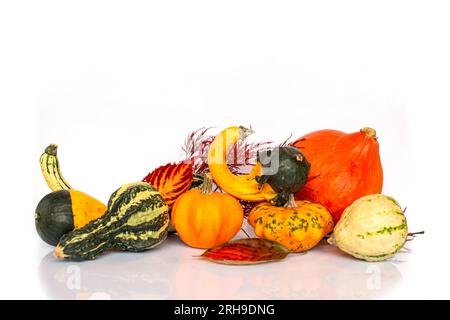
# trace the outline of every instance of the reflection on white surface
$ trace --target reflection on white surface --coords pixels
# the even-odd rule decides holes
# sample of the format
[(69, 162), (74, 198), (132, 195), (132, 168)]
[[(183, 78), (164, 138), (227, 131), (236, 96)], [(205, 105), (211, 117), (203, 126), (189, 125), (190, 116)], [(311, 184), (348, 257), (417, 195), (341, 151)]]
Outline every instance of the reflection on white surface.
[(383, 298), (392, 289), (399, 285), (402, 279), (401, 275), (394, 263), (389, 261), (374, 263), (356, 260), (341, 253), (335, 248), (324, 243), (306, 254), (291, 254), (284, 260), (279, 262), (249, 266), (228, 266), (211, 263), (196, 257), (203, 251), (190, 248), (181, 243), (176, 237), (172, 235), (163, 245), (148, 252), (139, 254), (114, 252), (103, 256), (96, 260), (79, 263), (55, 260), (50, 253), (42, 259), (39, 268), (40, 278), (49, 298), (56, 299), (342, 299)]

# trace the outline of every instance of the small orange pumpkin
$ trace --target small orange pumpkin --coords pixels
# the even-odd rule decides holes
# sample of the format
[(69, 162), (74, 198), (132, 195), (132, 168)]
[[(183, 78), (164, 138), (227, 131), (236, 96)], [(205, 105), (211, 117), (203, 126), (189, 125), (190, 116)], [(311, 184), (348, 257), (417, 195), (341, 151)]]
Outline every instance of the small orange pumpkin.
[(205, 249), (214, 247), (227, 242), (233, 238), (238, 232), (242, 226), (244, 214), (242, 207), (237, 199), (227, 194), (216, 192), (212, 192), (212, 181), (211, 176), (206, 175), (203, 184), (198, 188), (192, 189), (183, 194), (176, 200), (172, 210), (172, 223), (178, 234), (183, 242), (192, 247)]

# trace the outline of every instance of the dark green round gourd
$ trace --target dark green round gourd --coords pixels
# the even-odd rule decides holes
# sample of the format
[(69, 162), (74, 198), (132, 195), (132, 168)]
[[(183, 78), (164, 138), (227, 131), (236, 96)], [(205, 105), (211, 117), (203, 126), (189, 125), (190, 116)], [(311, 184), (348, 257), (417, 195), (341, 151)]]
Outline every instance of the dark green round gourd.
[(74, 219), (71, 202), (71, 197), (68, 190), (61, 190), (59, 191), (53, 192), (45, 196), (39, 203), (35, 212), (35, 223), (36, 229), (41, 239), (52, 246), (56, 246), (63, 235), (73, 230), (74, 228)]
[(138, 252), (150, 249), (162, 243), (167, 237), (169, 222), (168, 207), (161, 195), (152, 185), (144, 182), (138, 182), (122, 186), (111, 195), (105, 215), (81, 228), (66, 234), (62, 237), (54, 252), (55, 257), (60, 259), (79, 260), (92, 260), (105, 251), (109, 249)]
[(262, 165), (262, 175), (255, 178), (261, 186), (265, 183), (268, 183), (278, 194), (275, 198), (271, 200), (276, 206), (281, 206), (287, 203), (291, 194), (297, 192), (306, 184), (311, 165), (301, 151), (293, 147), (277, 147), (272, 149), (264, 150), (258, 152), (257, 159)]
[(35, 223), (36, 229), (40, 237), (47, 243), (51, 245), (56, 246), (63, 235), (77, 228), (79, 228), (98, 218), (104, 214), (106, 210), (106, 206), (96, 199), (80, 191), (71, 189), (69, 190), (60, 190), (52, 192), (42, 198), (37, 207), (35, 213)]

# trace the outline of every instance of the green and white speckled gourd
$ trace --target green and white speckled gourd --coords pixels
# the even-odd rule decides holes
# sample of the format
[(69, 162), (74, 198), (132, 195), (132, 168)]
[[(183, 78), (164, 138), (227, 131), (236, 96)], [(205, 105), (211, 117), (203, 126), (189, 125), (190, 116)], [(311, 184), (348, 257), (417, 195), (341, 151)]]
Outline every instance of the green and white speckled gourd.
[(393, 257), (404, 245), (408, 235), (408, 228), (406, 218), (398, 202), (392, 198), (381, 194), (375, 194), (362, 197), (346, 208), (340, 220), (335, 227), (333, 235), (327, 242), (335, 244), (343, 251), (359, 259), (370, 261), (381, 261)]

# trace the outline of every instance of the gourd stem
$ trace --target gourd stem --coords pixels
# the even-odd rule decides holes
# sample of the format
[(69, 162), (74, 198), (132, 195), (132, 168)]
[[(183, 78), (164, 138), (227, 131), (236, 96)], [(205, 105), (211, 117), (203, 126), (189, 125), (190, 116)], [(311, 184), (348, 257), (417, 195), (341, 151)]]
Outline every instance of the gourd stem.
[(421, 232), (416, 232), (408, 233), (408, 236), (414, 236), (420, 234), (425, 234), (425, 231), (419, 231)]
[(425, 234), (425, 231), (419, 231), (421, 232), (416, 232), (408, 233), (406, 241), (412, 241), (416, 236), (420, 234), (421, 235)]
[(54, 249), (53, 256), (56, 257), (58, 259), (63, 259), (65, 256), (63, 250), (60, 246), (58, 246)]
[(288, 202), (285, 205), (286, 208), (294, 208), (298, 207), (295, 201), (295, 199), (294, 194), (290, 194)]
[(45, 149), (45, 153), (47, 153), (49, 155), (56, 156), (57, 154), (57, 145), (55, 144), (51, 144)]
[(212, 187), (213, 182), (211, 173), (205, 173), (203, 182), (200, 186), (199, 188), (201, 193), (204, 194), (210, 194), (213, 192)]
[(375, 129), (369, 127), (365, 127), (361, 129), (360, 132), (365, 133), (368, 138), (370, 138), (377, 139), (376, 134), (376, 133)]

